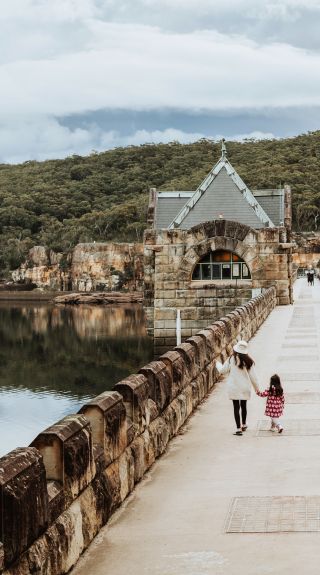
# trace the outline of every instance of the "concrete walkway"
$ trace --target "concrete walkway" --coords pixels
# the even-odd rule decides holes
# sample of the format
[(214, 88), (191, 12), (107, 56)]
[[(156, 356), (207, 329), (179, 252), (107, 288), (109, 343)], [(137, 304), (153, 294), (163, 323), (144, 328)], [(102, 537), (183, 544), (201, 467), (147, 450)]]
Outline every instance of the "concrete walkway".
[[(257, 436), (257, 423), (264, 418), (265, 400), (254, 396), (248, 404), (249, 430), (241, 437), (233, 437), (234, 426), (231, 402), (227, 398), (223, 382), (218, 385), (208, 399), (190, 420), (184, 432), (172, 441), (166, 454), (158, 461), (106, 527), (100, 533), (73, 571), (72, 575), (283, 575), (291, 574), (318, 575), (320, 567), (320, 532), (225, 533), (226, 522), (233, 498), (252, 496), (320, 496), (320, 361), (319, 357), (320, 335), (320, 282), (310, 288), (303, 278), (296, 283), (295, 306), (277, 307), (250, 343), (250, 351), (256, 362), (261, 389), (266, 389), (271, 374), (278, 372), (282, 379), (288, 400), (301, 403), (287, 403), (283, 419), (284, 433), (280, 435), (268, 432), (267, 436)], [(311, 517), (315, 529), (319, 526), (320, 512), (316, 511)], [(291, 517), (289, 509), (287, 519), (284, 511), (284, 525)], [(259, 526), (263, 530), (264, 523), (262, 518)]]

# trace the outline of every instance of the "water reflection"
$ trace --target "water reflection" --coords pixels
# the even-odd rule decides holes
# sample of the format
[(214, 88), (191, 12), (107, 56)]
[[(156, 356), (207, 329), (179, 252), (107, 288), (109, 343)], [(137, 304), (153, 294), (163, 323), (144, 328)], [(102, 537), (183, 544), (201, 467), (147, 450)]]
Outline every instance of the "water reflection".
[(77, 411), (83, 401), (113, 387), (115, 383), (138, 369), (152, 358), (153, 350), (152, 340), (146, 336), (143, 311), (140, 306), (112, 307), (60, 307), (43, 304), (22, 304), (0, 304), (0, 453), (4, 454), (18, 445), (28, 445), (38, 432), (67, 414)]

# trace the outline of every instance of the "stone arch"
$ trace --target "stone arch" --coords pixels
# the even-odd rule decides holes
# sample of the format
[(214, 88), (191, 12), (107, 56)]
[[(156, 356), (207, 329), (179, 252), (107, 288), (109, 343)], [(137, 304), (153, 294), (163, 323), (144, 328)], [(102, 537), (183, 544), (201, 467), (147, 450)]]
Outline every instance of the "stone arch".
[[(191, 281), (193, 271), (195, 266), (209, 251), (224, 250), (230, 251), (240, 256), (245, 262), (250, 270), (251, 280), (254, 278), (254, 271), (261, 268), (261, 263), (255, 245), (257, 232), (251, 228), (235, 222), (223, 221), (218, 221), (205, 223), (188, 230), (189, 234), (189, 246), (184, 256), (181, 261), (178, 274), (179, 280), (186, 281)], [(205, 234), (214, 232), (213, 231), (221, 233), (210, 237)], [(190, 245), (190, 234), (194, 237), (195, 243)], [(243, 241), (251, 234), (250, 243)]]

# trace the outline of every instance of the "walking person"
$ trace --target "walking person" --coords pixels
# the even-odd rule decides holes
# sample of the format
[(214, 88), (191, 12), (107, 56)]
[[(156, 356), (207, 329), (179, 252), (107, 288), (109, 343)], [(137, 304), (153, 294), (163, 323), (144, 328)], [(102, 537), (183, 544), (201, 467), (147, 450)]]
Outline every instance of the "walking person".
[(280, 419), (283, 413), (285, 400), (283, 390), (279, 376), (275, 373), (270, 379), (270, 384), (269, 388), (263, 392), (257, 391), (256, 393), (261, 397), (267, 397), (266, 407), (265, 411), (265, 415), (271, 418), (271, 424), (270, 431), (278, 431), (278, 433), (283, 433), (283, 428)]
[(221, 374), (228, 375), (227, 382), (228, 395), (233, 403), (234, 417), (236, 424), (236, 430), (234, 435), (241, 436), (247, 429), (247, 402), (251, 396), (251, 389), (252, 387), (258, 392), (257, 378), (254, 367), (254, 362), (248, 353), (248, 345), (246, 341), (239, 341), (233, 348), (233, 355), (223, 364), (219, 370)]

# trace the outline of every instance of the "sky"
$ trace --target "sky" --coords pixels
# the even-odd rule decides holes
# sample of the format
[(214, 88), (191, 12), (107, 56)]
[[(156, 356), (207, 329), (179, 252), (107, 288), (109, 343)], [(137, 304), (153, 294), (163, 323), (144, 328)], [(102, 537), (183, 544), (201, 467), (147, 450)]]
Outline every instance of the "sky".
[(153, 142), (191, 142), (201, 138), (238, 140), (287, 137), (320, 129), (320, 0), (3, 0), (0, 13), (0, 162), (17, 163), (37, 159), (61, 158), (75, 154), (85, 155), (119, 146), (136, 145)]

